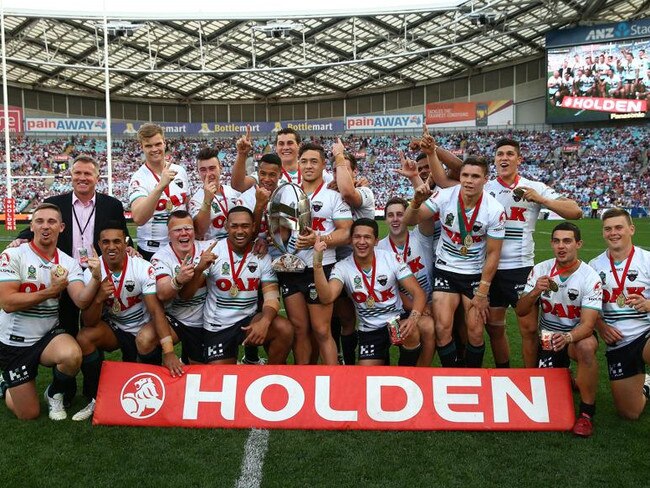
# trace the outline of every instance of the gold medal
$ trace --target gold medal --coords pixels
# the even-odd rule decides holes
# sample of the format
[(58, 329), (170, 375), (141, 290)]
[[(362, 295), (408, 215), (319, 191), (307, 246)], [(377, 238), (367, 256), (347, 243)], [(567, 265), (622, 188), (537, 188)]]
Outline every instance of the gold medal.
[(119, 314), (121, 311), (121, 306), (118, 300), (118, 299), (115, 298), (113, 302), (112, 309), (111, 309), (113, 314)]
[(555, 281), (551, 280), (549, 282), (549, 289), (553, 292), (558, 292), (559, 288), (558, 284)]
[(66, 270), (65, 269), (62, 265), (57, 264), (54, 271), (54, 275), (57, 277), (62, 277), (65, 273)]
[(472, 246), (473, 242), (473, 239), (471, 235), (469, 234), (465, 236), (464, 241), (464, 246), (468, 248)]
[(626, 297), (623, 292), (617, 297), (616, 302), (616, 304), (621, 308), (625, 306)]
[(460, 254), (463, 256), (467, 256), (468, 252), (468, 250), (466, 246), (462, 246), (460, 249)]
[(376, 302), (375, 301), (373, 297), (369, 296), (366, 301), (365, 303), (367, 308), (374, 308)]
[(166, 209), (169, 213), (170, 212), (173, 210), (174, 206), (171, 200), (168, 200), (166, 204)]
[(234, 284), (233, 284), (229, 291), (230, 296), (234, 298), (235, 297), (238, 295), (239, 291), (238, 287)]

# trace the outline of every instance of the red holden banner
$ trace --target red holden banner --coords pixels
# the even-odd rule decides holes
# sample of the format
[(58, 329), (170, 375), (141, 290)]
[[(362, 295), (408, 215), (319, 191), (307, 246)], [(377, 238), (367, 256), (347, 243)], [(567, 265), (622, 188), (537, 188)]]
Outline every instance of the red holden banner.
[(586, 110), (591, 110), (614, 113), (645, 113), (647, 110), (647, 100), (618, 99), (591, 97), (578, 97), (566, 96), (562, 99), (561, 106), (567, 108)]
[(5, 230), (16, 231), (16, 220), (15, 209), (16, 211), (15, 202), (15, 198), (4, 197), (5, 224)]
[(426, 125), (433, 127), (480, 127), (502, 125), (512, 125), (514, 116), (514, 106), (512, 100), (494, 100), (496, 101), (475, 102), (430, 103), (426, 105)]
[(105, 361), (103, 366), (93, 423), (107, 425), (222, 428), (258, 428), (348, 430), (470, 430), (565, 431), (572, 427), (575, 417), (568, 369), (462, 369), (383, 367), (284, 366), (245, 367), (234, 365), (190, 365), (182, 377), (172, 378), (164, 367)]

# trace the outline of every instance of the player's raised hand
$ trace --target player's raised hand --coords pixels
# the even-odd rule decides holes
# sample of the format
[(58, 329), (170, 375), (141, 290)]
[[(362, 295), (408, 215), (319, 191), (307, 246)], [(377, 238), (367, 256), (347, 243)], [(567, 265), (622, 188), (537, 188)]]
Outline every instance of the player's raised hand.
[(411, 159), (406, 157), (403, 151), (399, 151), (401, 167), (398, 169), (392, 170), (396, 173), (409, 179), (416, 178), (418, 175), (416, 162)]
[(337, 137), (335, 143), (333, 143), (332, 148), (332, 155), (335, 157), (345, 152), (345, 148), (339, 137)]
[(204, 184), (204, 203), (210, 206), (218, 190), (218, 186), (217, 182), (213, 181), (208, 181), (206, 180)]
[(101, 282), (101, 262), (93, 246), (92, 251), (92, 257), (88, 257), (87, 265), (90, 270), (93, 277), (96, 281)]
[(51, 287), (56, 295), (60, 293), (67, 287), (68, 283), (68, 270), (59, 265), (50, 267)]
[(30, 242), (26, 239), (17, 238), (12, 241), (5, 247), (10, 248), (12, 248), (17, 247), (24, 243), (28, 242)]
[(260, 185), (256, 185), (255, 197), (256, 199), (256, 206), (261, 207), (266, 207), (271, 196), (271, 192), (262, 186)]
[(176, 171), (171, 169), (171, 160), (166, 161), (161, 175), (160, 182), (163, 186), (163, 187), (167, 187), (174, 179), (178, 173)]
[(550, 290), (550, 284), (551, 278), (547, 275), (538, 278), (535, 285), (535, 291), (539, 293), (540, 294), (546, 291)]
[(108, 299), (114, 297), (115, 287), (112, 279), (110, 276), (106, 276), (101, 282), (100, 287), (97, 294), (97, 298), (101, 303)]
[(252, 251), (255, 256), (262, 257), (266, 255), (267, 254), (269, 245), (267, 239), (259, 238), (255, 241), (253, 248), (253, 251)]
[(217, 257), (214, 253), (213, 250), (217, 243), (215, 240), (209, 247), (204, 250), (201, 254), (199, 262), (196, 267), (195, 272), (201, 272), (206, 269), (216, 261)]
[(195, 266), (194, 266), (192, 257), (189, 253), (183, 260), (179, 271), (176, 276), (176, 280), (179, 285), (183, 285), (189, 282), (193, 278), (195, 270)]
[(251, 134), (250, 125), (247, 125), (246, 131), (245, 135), (242, 136), (237, 140), (236, 145), (237, 152), (243, 154), (248, 154), (252, 149), (252, 141)]
[(414, 193), (413, 199), (416, 204), (420, 205), (426, 201), (432, 195), (432, 191), (430, 187), (425, 183), (417, 187)]

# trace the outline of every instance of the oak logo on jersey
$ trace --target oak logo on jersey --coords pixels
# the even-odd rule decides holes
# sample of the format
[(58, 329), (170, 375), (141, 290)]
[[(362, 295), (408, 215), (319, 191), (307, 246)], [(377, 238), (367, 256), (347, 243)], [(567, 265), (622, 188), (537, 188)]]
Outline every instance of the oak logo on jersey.
[(247, 266), (248, 269), (250, 273), (254, 273), (257, 269), (258, 268), (258, 264), (255, 262), (249, 262)]
[(127, 291), (132, 292), (135, 288), (135, 282), (131, 280), (127, 280), (124, 285)]
[(319, 212), (323, 206), (323, 203), (319, 201), (315, 201), (313, 202), (312, 203), (312, 208), (315, 210), (313, 211)]
[(377, 281), (383, 286), (385, 286), (387, 283), (388, 277), (385, 275), (381, 275), (377, 277)]
[(567, 305), (566, 307), (561, 303), (551, 303), (550, 301), (543, 299), (541, 302), (542, 309), (544, 313), (547, 313), (555, 316), (561, 318), (575, 319), (580, 317), (581, 310), (581, 306), (571, 305)]
[(36, 268), (32, 265), (31, 264), (28, 268), (28, 274), (27, 279), (31, 279), (33, 280), (37, 279), (36, 274)]
[(569, 289), (567, 292), (569, 299), (573, 301), (577, 299), (579, 295), (579, 291), (576, 289)]
[(163, 382), (159, 376), (151, 373), (142, 373), (134, 376), (125, 383), (120, 394), (120, 402), (123, 409), (130, 417), (137, 419), (144, 419), (154, 416), (161, 408), (165, 399), (165, 387)]

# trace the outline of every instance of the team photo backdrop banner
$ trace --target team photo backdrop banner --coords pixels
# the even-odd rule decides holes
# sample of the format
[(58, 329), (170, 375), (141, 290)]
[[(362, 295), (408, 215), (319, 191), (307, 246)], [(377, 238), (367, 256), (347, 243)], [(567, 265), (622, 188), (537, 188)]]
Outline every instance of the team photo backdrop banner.
[(496, 101), (471, 102), (430, 103), (426, 105), (426, 123), (430, 128), (441, 127), (475, 127), (498, 126), (508, 126), (513, 124), (514, 116), (514, 105), (512, 100), (494, 100)]
[(292, 366), (190, 365), (182, 377), (172, 378), (166, 368), (140, 364), (105, 361), (103, 365), (93, 422), (97, 425), (222, 428), (247, 428), (347, 430), (410, 430), (565, 431), (571, 429), (575, 420), (573, 399), (568, 369), (464, 369), (380, 367)]

